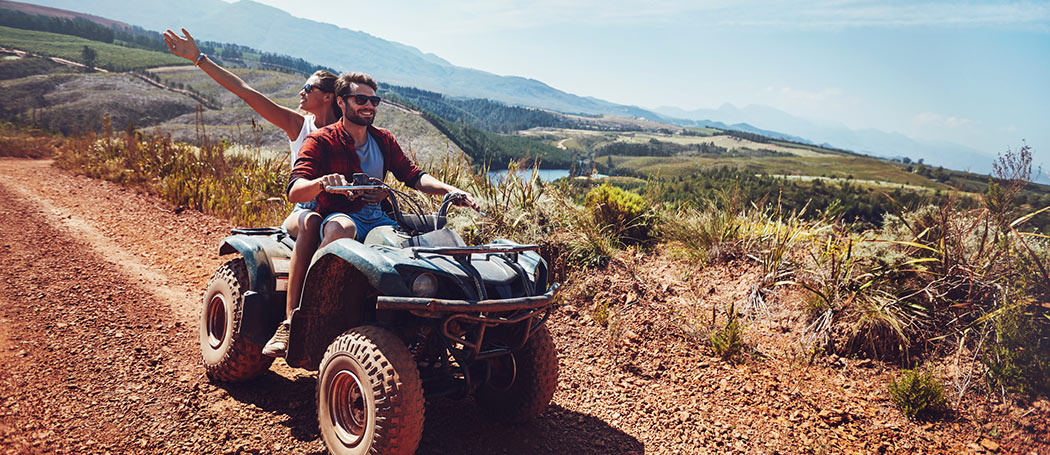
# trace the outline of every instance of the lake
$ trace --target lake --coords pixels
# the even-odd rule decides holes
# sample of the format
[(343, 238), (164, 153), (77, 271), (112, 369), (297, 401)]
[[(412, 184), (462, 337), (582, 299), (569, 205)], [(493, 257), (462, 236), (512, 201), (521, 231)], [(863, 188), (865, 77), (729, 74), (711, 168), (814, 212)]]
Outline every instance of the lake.
[[(569, 176), (569, 169), (541, 169), (537, 171), (539, 178), (543, 181), (548, 182)], [(488, 172), (488, 177), (490, 181), (498, 181), (505, 178), (508, 170), (503, 170), (499, 171), (492, 171)], [(531, 177), (532, 173), (532, 168), (529, 169), (516, 171), (521, 178), (527, 179)]]

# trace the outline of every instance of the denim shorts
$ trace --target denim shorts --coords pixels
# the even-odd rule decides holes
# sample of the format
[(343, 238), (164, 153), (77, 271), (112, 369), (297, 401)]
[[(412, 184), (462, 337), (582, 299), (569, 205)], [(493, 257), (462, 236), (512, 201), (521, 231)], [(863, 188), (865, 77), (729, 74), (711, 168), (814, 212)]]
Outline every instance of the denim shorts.
[(324, 243), (324, 230), (326, 223), (337, 217), (345, 217), (349, 218), (354, 222), (356, 229), (355, 240), (362, 243), (370, 231), (375, 228), (381, 226), (397, 226), (396, 221), (383, 214), (380, 216), (367, 216), (362, 212), (366, 211), (364, 210), (349, 214), (338, 212), (332, 213), (325, 217), (321, 224), (321, 242)]
[(295, 203), (294, 208), (292, 213), (304, 210), (309, 210), (316, 211), (318, 206), (317, 198), (304, 203)]

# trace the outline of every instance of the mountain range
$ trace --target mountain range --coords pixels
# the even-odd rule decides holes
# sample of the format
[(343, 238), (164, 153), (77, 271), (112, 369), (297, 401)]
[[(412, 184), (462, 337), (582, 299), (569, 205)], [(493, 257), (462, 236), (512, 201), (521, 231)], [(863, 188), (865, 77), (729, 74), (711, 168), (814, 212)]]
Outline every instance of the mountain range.
[(483, 98), (568, 113), (623, 116), (663, 121), (684, 126), (707, 126), (740, 130), (793, 141), (817, 143), (880, 157), (905, 157), (955, 169), (988, 173), (993, 157), (957, 144), (923, 142), (898, 134), (869, 129), (854, 130), (842, 125), (818, 124), (766, 106), (735, 107), (727, 103), (718, 109), (685, 110), (669, 107), (650, 110), (567, 93), (536, 80), (517, 76), (502, 76), (454, 65), (436, 55), (362, 32), (295, 17), (282, 10), (248, 0), (229, 3), (220, 0), (136, 1), (133, 6), (127, 0), (34, 0), (32, 3), (96, 15), (157, 31), (186, 28), (199, 40), (234, 43), (270, 52), (292, 56), (341, 70), (365, 71), (384, 83), (421, 88), (453, 96)]

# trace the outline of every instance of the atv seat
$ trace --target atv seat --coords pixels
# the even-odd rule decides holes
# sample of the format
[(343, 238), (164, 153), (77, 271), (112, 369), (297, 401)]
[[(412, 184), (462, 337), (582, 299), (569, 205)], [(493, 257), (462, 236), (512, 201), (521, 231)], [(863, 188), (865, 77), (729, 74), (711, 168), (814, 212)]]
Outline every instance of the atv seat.
[(450, 229), (440, 229), (417, 235), (412, 235), (391, 226), (380, 226), (375, 228), (368, 234), (363, 243), (367, 245), (380, 245), (398, 248), (417, 247), (456, 247), (465, 246), (465, 243), (460, 236)]
[(423, 215), (407, 214), (403, 214), (402, 219), (397, 220), (400, 227), (404, 230), (408, 232), (421, 234), (438, 230), (443, 228), (447, 223), (447, 217), (431, 214)]

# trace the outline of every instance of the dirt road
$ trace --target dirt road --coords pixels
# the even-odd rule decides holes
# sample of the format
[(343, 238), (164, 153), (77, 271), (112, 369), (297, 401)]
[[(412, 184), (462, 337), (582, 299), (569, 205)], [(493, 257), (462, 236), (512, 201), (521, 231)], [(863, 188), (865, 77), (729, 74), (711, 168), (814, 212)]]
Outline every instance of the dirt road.
[[(221, 263), (216, 247), (232, 226), (191, 211), (174, 212), (164, 203), (113, 184), (59, 172), (44, 161), (0, 160), (0, 271), (0, 449), (1, 453), (325, 453), (317, 431), (314, 398), (315, 374), (276, 362), (270, 374), (248, 384), (215, 386), (203, 376), (197, 342), (199, 299), (210, 275)], [(429, 406), (421, 453), (559, 453), (586, 441), (575, 453), (593, 452), (590, 440), (595, 437), (621, 448), (641, 453), (642, 443), (596, 419), (555, 405), (544, 420), (518, 428), (502, 427), (473, 416), (471, 404), (437, 401)]]
[[(325, 454), (318, 435), (314, 399), (315, 373), (288, 367), (279, 359), (264, 377), (246, 384), (226, 385), (209, 383), (200, 366), (197, 340), (199, 299), (211, 273), (222, 263), (216, 248), (232, 225), (191, 211), (174, 211), (165, 203), (114, 184), (70, 175), (43, 161), (0, 159), (0, 372), (0, 453), (182, 453), (233, 454), (238, 453)], [(437, 400), (427, 403), (426, 424), (419, 454), (558, 453), (832, 453), (993, 451), (1020, 453), (1050, 453), (1047, 425), (1050, 406), (1045, 400), (1021, 407), (1004, 404), (964, 404), (963, 410), (929, 424), (902, 419), (882, 393), (889, 371), (879, 365), (828, 364), (804, 367), (768, 347), (765, 359), (734, 366), (712, 358), (706, 348), (683, 332), (681, 302), (703, 302), (693, 309), (701, 314), (748, 289), (738, 269), (704, 269), (702, 277), (681, 278), (682, 272), (642, 256), (593, 277), (582, 285), (621, 297), (624, 310), (615, 325), (596, 324), (586, 306), (602, 295), (571, 293), (551, 323), (563, 372), (553, 405), (540, 420), (513, 428), (479, 418), (472, 403)], [(754, 340), (774, 346), (790, 326), (755, 326)]]

